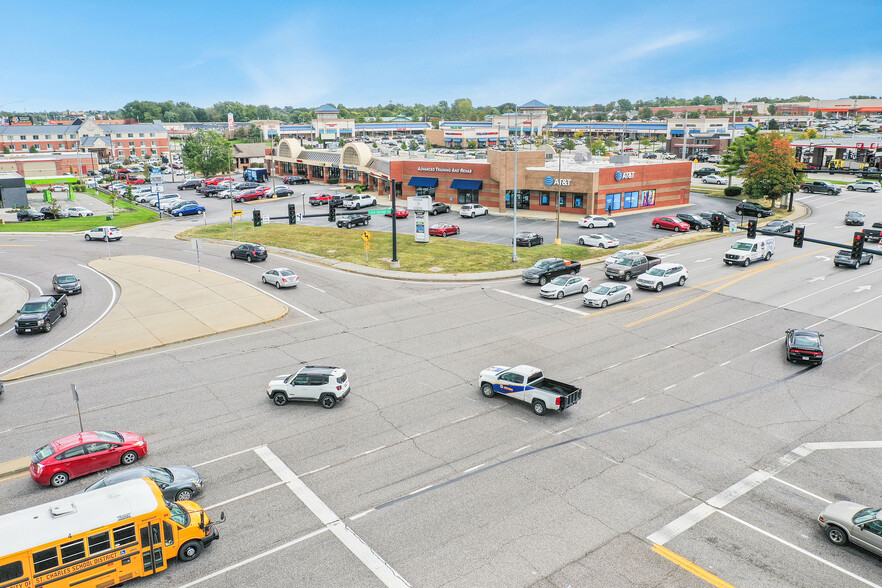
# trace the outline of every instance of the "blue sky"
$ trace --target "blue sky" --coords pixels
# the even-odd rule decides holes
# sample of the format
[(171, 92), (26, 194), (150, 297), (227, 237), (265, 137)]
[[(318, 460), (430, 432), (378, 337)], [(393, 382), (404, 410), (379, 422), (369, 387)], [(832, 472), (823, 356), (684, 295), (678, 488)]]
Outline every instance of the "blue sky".
[(132, 100), (183, 101), (202, 107), (224, 100), (279, 106), (314, 107), (326, 102), (354, 107), (392, 102), (429, 104), (469, 97), (476, 106), (538, 99), (549, 104), (580, 105), (665, 96), (722, 95), (730, 99), (801, 94), (833, 99), (855, 94), (882, 95), (882, 1), (741, 1), (734, 3), (631, 0), (627, 3), (534, 1), (408, 2), (266, 2), (190, 1), (168, 4), (93, 1), (67, 2), (36, 0), (28, 5), (27, 16), (6, 22), (0, 82), (0, 110), (115, 109)]

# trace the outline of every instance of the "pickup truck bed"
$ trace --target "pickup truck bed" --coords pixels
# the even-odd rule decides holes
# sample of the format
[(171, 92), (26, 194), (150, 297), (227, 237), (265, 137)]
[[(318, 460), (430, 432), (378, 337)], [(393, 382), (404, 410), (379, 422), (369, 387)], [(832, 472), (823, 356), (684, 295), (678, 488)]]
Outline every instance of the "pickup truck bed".
[(632, 278), (644, 273), (652, 267), (661, 263), (661, 258), (654, 256), (633, 254), (618, 259), (616, 263), (610, 265), (605, 268), (605, 273), (608, 278), (628, 281)]
[(484, 397), (490, 398), (497, 394), (505, 395), (531, 404), (535, 414), (543, 415), (550, 410), (562, 411), (576, 404), (581, 397), (581, 389), (569, 384), (545, 377), (542, 371), (534, 367), (521, 365), (515, 367), (493, 366), (482, 371), (479, 377), (479, 386)]

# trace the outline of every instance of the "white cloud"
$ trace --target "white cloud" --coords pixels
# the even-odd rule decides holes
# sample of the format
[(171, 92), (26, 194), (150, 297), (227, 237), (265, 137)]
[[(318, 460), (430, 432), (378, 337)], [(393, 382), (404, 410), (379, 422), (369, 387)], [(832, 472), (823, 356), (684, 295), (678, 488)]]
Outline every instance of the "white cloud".
[(613, 56), (613, 61), (618, 62), (630, 61), (653, 55), (664, 50), (673, 48), (690, 43), (699, 39), (704, 35), (697, 31), (681, 31), (669, 35), (636, 45), (629, 47), (620, 53)]

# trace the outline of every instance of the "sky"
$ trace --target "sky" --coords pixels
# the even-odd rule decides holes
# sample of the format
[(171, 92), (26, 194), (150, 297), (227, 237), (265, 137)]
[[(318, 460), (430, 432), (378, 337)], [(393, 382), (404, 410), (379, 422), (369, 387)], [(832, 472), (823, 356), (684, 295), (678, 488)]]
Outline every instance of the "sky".
[(689, 97), (708, 94), (743, 101), (757, 96), (784, 97), (803, 94), (827, 100), (858, 94), (882, 95), (882, 1), (742, 0), (738, 2), (634, 0), (622, 4), (594, 1), (471, 1), (299, 2), (267, 0), (257, 4), (219, 0), (187, 0), (169, 5), (129, 2), (32, 0), (26, 12), (4, 26), (4, 49), (0, 61), (0, 111), (115, 110), (132, 100), (181, 101), (204, 107), (223, 101), (312, 108), (327, 103), (356, 107), (391, 103), (429, 104), (469, 97), (475, 106), (521, 103), (534, 99), (553, 105), (590, 105), (624, 98)]

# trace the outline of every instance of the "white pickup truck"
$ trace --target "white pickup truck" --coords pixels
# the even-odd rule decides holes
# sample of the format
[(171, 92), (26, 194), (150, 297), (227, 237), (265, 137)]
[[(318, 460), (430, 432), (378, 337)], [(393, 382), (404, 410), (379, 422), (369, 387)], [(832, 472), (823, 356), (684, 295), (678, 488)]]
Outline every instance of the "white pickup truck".
[(493, 366), (481, 371), (479, 379), (479, 386), (484, 397), (490, 398), (497, 394), (502, 394), (531, 404), (535, 414), (544, 415), (549, 410), (562, 411), (576, 404), (581, 397), (582, 390), (574, 386), (545, 377), (542, 371), (538, 368), (526, 365), (520, 365), (515, 367)]
[(357, 210), (363, 207), (373, 206), (377, 204), (377, 199), (367, 194), (359, 194), (343, 200), (343, 204), (344, 208)]

